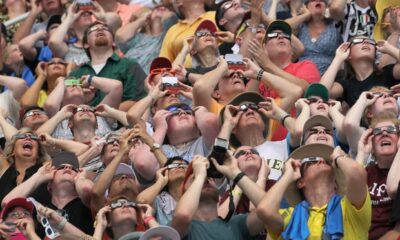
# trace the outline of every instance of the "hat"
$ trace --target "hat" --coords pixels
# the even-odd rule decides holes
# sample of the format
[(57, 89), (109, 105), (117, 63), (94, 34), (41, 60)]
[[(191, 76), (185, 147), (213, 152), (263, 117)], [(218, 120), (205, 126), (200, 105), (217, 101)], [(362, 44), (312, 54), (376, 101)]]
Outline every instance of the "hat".
[[(227, 105), (230, 105), (237, 106), (241, 103), (246, 102), (251, 102), (257, 104), (261, 102), (265, 101), (264, 97), (259, 94), (256, 92), (245, 92), (238, 95), (231, 100)], [(239, 147), (241, 145), (234, 134), (231, 134), (230, 139), (230, 144), (235, 148)], [(269, 120), (265, 115), (261, 114), (260, 114), (264, 122), (265, 126), (265, 133), (268, 133), (269, 124)], [(224, 113), (226, 106), (224, 106), (221, 110), (219, 114), (221, 125), (223, 124), (224, 120), (223, 115), (224, 117)]]
[(0, 217), (1, 219), (5, 220), (6, 217), (10, 210), (15, 207), (21, 207), (29, 211), (31, 214), (32, 216), (33, 212), (34, 206), (32, 202), (26, 200), (28, 199), (25, 198), (15, 198), (13, 199), (7, 203), (1, 212)]
[(322, 98), (324, 101), (328, 101), (329, 99), (329, 93), (327, 88), (323, 85), (319, 83), (314, 83), (309, 85), (304, 94), (304, 98), (308, 98), (313, 96), (317, 96)]
[(150, 69), (150, 73), (153, 70), (157, 69), (168, 68), (172, 68), (172, 65), (170, 60), (164, 57), (157, 57), (151, 62)]
[[(302, 160), (306, 158), (317, 157), (323, 157), (326, 161), (330, 161), (330, 157), (333, 152), (334, 148), (330, 145), (315, 143), (317, 144), (310, 144), (302, 146), (293, 151), (290, 155), (288, 159), (292, 158)], [(302, 200), (300, 192), (296, 185), (296, 182), (293, 182), (287, 189), (285, 193), (286, 199), (287, 197), (288, 203), (292, 206), (294, 206)], [(335, 179), (337, 187), (336, 192), (340, 195), (344, 195), (346, 190), (345, 179), (343, 172), (338, 168), (334, 168)]]
[(129, 233), (124, 235), (117, 240), (137, 240), (141, 239), (141, 235), (142, 236), (144, 232), (131, 232)]
[(266, 34), (270, 33), (276, 30), (280, 30), (284, 33), (288, 34), (290, 37), (292, 33), (292, 30), (290, 26), (287, 22), (280, 20), (276, 20), (269, 24), (266, 31)]
[(209, 20), (204, 20), (204, 21), (200, 23), (200, 24), (197, 28), (195, 32), (197, 32), (203, 29), (209, 30), (210, 33), (214, 33), (217, 32), (217, 28), (215, 24), (213, 24), (215, 23)]
[(71, 152), (63, 151), (64, 152), (60, 152), (56, 153), (54, 157), (52, 162), (53, 166), (57, 167), (63, 165), (63, 164), (67, 164), (71, 165), (74, 169), (79, 169), (79, 162), (75, 154)]
[(48, 31), (51, 27), (52, 25), (56, 24), (60, 24), (62, 23), (61, 16), (62, 15), (55, 15), (51, 16), (48, 20), (47, 27), (46, 26), (46, 31)]
[(132, 177), (136, 178), (136, 176), (134, 171), (130, 165), (124, 163), (120, 163), (116, 170), (114, 174), (114, 176), (121, 175), (134, 176)]
[(305, 123), (303, 127), (303, 132), (301, 142), (301, 144), (304, 144), (305, 138), (306, 133), (312, 128), (316, 126), (321, 126), (328, 130), (333, 131), (333, 126), (332, 121), (328, 118), (322, 115), (316, 115), (311, 117), (305, 122)]
[(140, 240), (148, 240), (152, 238), (153, 237), (161, 237), (161, 240), (179, 240), (181, 239), (179, 233), (174, 229), (168, 226), (161, 226), (161, 225), (156, 227), (148, 229), (139, 239)]
[(375, 6), (376, 11), (378, 15), (378, 20), (374, 27), (373, 37), (375, 41), (384, 40), (385, 40), (384, 34), (381, 26), (383, 18), (383, 13), (386, 8), (393, 6), (400, 6), (400, 4), (398, 0), (377, 0)]

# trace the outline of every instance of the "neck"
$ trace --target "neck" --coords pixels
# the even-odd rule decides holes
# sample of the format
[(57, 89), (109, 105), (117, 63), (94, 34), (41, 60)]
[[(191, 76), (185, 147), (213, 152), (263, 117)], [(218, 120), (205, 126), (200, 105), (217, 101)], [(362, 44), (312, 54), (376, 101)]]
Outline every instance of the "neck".
[(112, 230), (114, 237), (114, 239), (118, 239), (124, 235), (131, 232), (135, 232), (136, 231), (135, 226), (135, 224), (132, 224), (132, 222), (128, 223), (125, 223), (119, 224), (115, 226), (113, 224), (112, 229)]
[(361, 60), (356, 63), (358, 64), (353, 64), (352, 66), (354, 70), (355, 74), (357, 80), (362, 81), (364, 80), (373, 73), (374, 69), (373, 65), (374, 63), (369, 60), (367, 61), (365, 61)]
[(256, 182), (258, 179), (258, 171), (259, 173), (258, 169), (254, 168), (250, 168), (252, 169), (247, 169), (243, 171), (246, 175), (249, 178), (254, 182)]
[(117, 8), (118, 8), (118, 4), (117, 1), (113, 0), (97, 0), (97, 1), (106, 12), (116, 12)]
[(177, 201), (181, 198), (182, 194), (182, 187), (183, 179), (177, 179), (176, 181), (170, 182), (168, 184), (168, 193)]
[(19, 157), (17, 160), (15, 157), (14, 161), (15, 163), (15, 167), (20, 174), (30, 167), (31, 167), (36, 164), (36, 158), (31, 158)]
[(91, 61), (92, 65), (103, 64), (105, 64), (108, 58), (110, 58), (113, 54), (113, 50), (111, 47), (107, 47), (107, 49), (101, 48), (98, 49), (100, 50), (95, 49), (90, 51), (91, 57)]
[(10, 64), (9, 67), (11, 69), (15, 72), (17, 76), (20, 76), (22, 74), (24, 66), (24, 62), (22, 60), (21, 62)]
[(185, 20), (189, 22), (190, 23), (194, 21), (205, 12), (204, 5), (202, 2), (190, 2), (188, 1), (182, 8), (182, 13), (185, 18)]
[(58, 77), (60, 77), (59, 75), (55, 75), (53, 76), (48, 76), (46, 80), (47, 85), (47, 89), (48, 93), (52, 92), (53, 90), (56, 86), (56, 81)]
[(314, 26), (325, 26), (325, 19), (324, 15), (320, 14), (314, 14), (316, 15), (312, 15), (311, 22), (310, 20), (309, 25)]
[(262, 132), (258, 128), (250, 127), (252, 128), (247, 128), (242, 131), (235, 134), (237, 138), (240, 142), (242, 146), (250, 146), (254, 147), (263, 144), (265, 141), (265, 139)]
[(392, 154), (394, 155), (385, 156), (381, 156), (376, 158), (376, 160), (377, 164), (380, 169), (389, 169), (391, 166), (396, 154)]
[(67, 183), (63, 183), (56, 187), (51, 190), (52, 202), (56, 207), (60, 209), (64, 208), (66, 204), (67, 204), (78, 196), (74, 184), (70, 182), (65, 182)]
[(175, 146), (177, 148), (184, 147), (182, 146), (198, 138), (199, 136), (199, 135), (198, 131), (190, 131), (192, 132), (187, 132), (184, 134), (180, 134), (183, 132), (172, 132), (172, 133), (168, 135), (168, 137), (170, 144), (171, 145)]
[(276, 58), (271, 59), (273, 63), (281, 69), (283, 69), (288, 66), (291, 62), (291, 58), (290, 54), (280, 54), (275, 57)]
[(332, 184), (332, 180), (331, 176), (327, 175), (329, 176), (323, 176), (318, 179), (318, 181), (314, 181), (314, 182), (307, 186), (307, 189), (304, 189), (304, 193), (305, 197), (312, 207), (321, 207), (327, 204), (335, 193), (334, 184)]
[(204, 202), (200, 202), (199, 205), (199, 206), (195, 214), (194, 219), (196, 219), (202, 221), (208, 222), (212, 221), (218, 217), (217, 204), (216, 202), (212, 201), (208, 201)]
[(355, 0), (356, 4), (361, 7), (364, 8), (368, 7), (369, 5), (369, 1), (367, 0)]
[(207, 47), (203, 52), (198, 54), (198, 58), (200, 62), (203, 67), (210, 67), (214, 66), (218, 63), (218, 59), (216, 56), (216, 50), (211, 47)]
[(21, 15), (25, 13), (26, 12), (26, 8), (25, 1), (15, 1), (12, 3), (7, 5), (7, 13), (9, 17), (9, 19), (12, 19)]
[(238, 29), (241, 23), (242, 23), (242, 19), (240, 18), (236, 18), (230, 22), (227, 23), (225, 27), (227, 31), (232, 32), (230, 33), (235, 33)]
[(93, 123), (83, 123), (78, 125), (80, 126), (74, 127), (73, 131), (74, 135), (74, 141), (76, 141), (82, 143), (86, 143), (91, 141), (91, 140), (95, 135), (95, 129), (92, 124)]
[(161, 34), (163, 30), (163, 26), (162, 24), (161, 17), (159, 17), (155, 19), (150, 22), (151, 24), (151, 30), (150, 28), (151, 35), (152, 35), (156, 36)]

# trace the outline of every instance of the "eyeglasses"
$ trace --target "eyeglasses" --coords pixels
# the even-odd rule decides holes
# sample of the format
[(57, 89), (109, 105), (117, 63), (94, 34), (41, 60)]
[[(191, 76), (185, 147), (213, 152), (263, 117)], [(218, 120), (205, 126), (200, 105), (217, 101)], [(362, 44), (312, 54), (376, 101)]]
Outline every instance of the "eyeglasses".
[(23, 119), (25, 119), (32, 116), (37, 115), (42, 115), (40, 114), (47, 115), (46, 112), (45, 112), (41, 110), (32, 110), (30, 111), (29, 111), (25, 114)]
[(113, 209), (124, 207), (124, 206), (127, 207), (137, 208), (138, 206), (137, 207), (136, 203), (129, 201), (121, 199), (117, 201), (110, 204), (111, 209), (115, 210)]
[(22, 219), (20, 218), (30, 217), (32, 216), (30, 212), (26, 210), (22, 211), (14, 211), (7, 214), (7, 218)]
[(176, 115), (179, 114), (180, 111), (183, 111), (188, 114), (192, 115), (193, 113), (193, 111), (190, 106), (186, 105), (181, 105), (177, 106), (171, 106), (166, 108), (167, 111), (172, 112), (172, 115)]
[(166, 168), (169, 169), (181, 168), (186, 169), (188, 168), (188, 165), (187, 164), (177, 163), (174, 163), (167, 165)]
[(382, 97), (394, 97), (394, 93), (392, 92), (376, 92), (374, 93), (373, 94), (373, 95), (379, 97), (377, 98)]
[(322, 129), (312, 128), (308, 130), (308, 136), (315, 134), (323, 133), (329, 135), (333, 135), (333, 134), (332, 130), (323, 128)]
[(54, 229), (53, 228), (50, 224), (49, 220), (46, 217), (42, 216), (40, 220), (40, 222), (42, 225), (44, 227), (46, 236), (50, 239), (54, 239), (58, 237), (60, 235), (59, 232)]
[(107, 146), (108, 144), (112, 144), (119, 143), (119, 139), (117, 138), (110, 138), (109, 139), (108, 138), (106, 142)]
[(59, 170), (64, 170), (69, 169), (75, 172), (78, 172), (78, 170), (74, 168), (70, 165), (64, 165), (66, 164), (62, 165), (61, 165), (57, 167), (56, 168), (57, 172)]
[(73, 113), (75, 114), (79, 112), (89, 112), (94, 113), (94, 109), (89, 107), (76, 107), (78, 108), (74, 109)]
[(245, 150), (240, 150), (236, 153), (234, 155), (235, 158), (238, 158), (244, 155), (249, 154), (255, 154), (259, 156), (260, 156), (259, 152), (256, 149), (252, 148), (251, 149)]
[(355, 38), (351, 41), (351, 45), (355, 45), (360, 44), (365, 42), (367, 43), (375, 46), (376, 44), (376, 43), (373, 39), (363, 38)]
[(66, 79), (64, 82), (66, 87), (76, 86), (80, 86), (82, 85), (80, 80), (78, 79)]
[(99, 30), (111, 32), (109, 28), (103, 25), (99, 24), (97, 25), (96, 25), (90, 28), (88, 31), (87, 35), (88, 35), (93, 32), (96, 31), (101, 31)]
[(320, 157), (307, 157), (309, 158), (304, 158), (301, 160), (301, 164), (300, 171), (302, 176), (304, 172), (306, 168), (307, 168), (312, 165), (314, 165), (322, 161), (326, 162), (324, 158)]
[(171, 68), (158, 68), (154, 69), (150, 71), (150, 75), (156, 75), (166, 73), (170, 73), (174, 74), (175, 72), (176, 71), (172, 71)]
[(21, 139), (31, 139), (37, 141), (39, 141), (40, 138), (37, 135), (28, 133), (20, 133), (22, 134), (17, 134), (13, 135), (13, 137), (12, 138), (16, 140)]
[(397, 127), (395, 126), (382, 126), (384, 127), (380, 127), (374, 128), (372, 134), (375, 136), (381, 135), (385, 131), (389, 134), (398, 134), (399, 131)]
[(195, 33), (195, 35), (198, 39), (199, 38), (207, 36), (215, 37), (217, 35), (213, 32), (203, 32), (199, 31)]
[(259, 107), (257, 104), (253, 103), (247, 103), (245, 104), (241, 104), (239, 107), (239, 111), (241, 111), (245, 112), (249, 109), (251, 109), (257, 111), (258, 111)]
[[(236, 76), (242, 80), (246, 79), (245, 78), (244, 75), (240, 72), (232, 72), (229, 76), (229, 78), (234, 78), (232, 77)], [(243, 65), (243, 62), (228, 62), (228, 64), (233, 64), (231, 65), (239, 64)]]
[(60, 60), (58, 61), (52, 60), (48, 62), (47, 65), (50, 66), (55, 64), (59, 64), (65, 66), (68, 64), (64, 61)]
[(321, 102), (329, 105), (329, 102), (324, 100), (321, 98), (310, 98), (306, 99), (309, 101), (309, 104)]
[(268, 39), (271, 39), (280, 37), (285, 38), (290, 40), (291, 39), (290, 35), (287, 34), (282, 32), (271, 32), (273, 33), (268, 33), (267, 36)]

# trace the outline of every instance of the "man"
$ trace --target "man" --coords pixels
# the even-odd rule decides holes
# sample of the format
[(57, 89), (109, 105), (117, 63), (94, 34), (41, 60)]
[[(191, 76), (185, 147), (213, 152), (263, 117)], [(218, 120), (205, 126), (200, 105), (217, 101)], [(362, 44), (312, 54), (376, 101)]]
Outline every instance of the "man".
[[(241, 239), (252, 239), (263, 230), (263, 225), (256, 215), (257, 214), (253, 211), (248, 214), (239, 214), (225, 221), (219, 218), (217, 208), (219, 197), (215, 181), (207, 177), (207, 169), (211, 163), (204, 157), (198, 155), (195, 156), (186, 173), (186, 177), (183, 186), (184, 193), (178, 203), (172, 221), (171, 226), (177, 230), (182, 238), (187, 237), (187, 239), (228, 239), (232, 240)], [(225, 175), (229, 180), (233, 180), (245, 193), (253, 204), (257, 205), (265, 192), (260, 188), (242, 172), (238, 168), (236, 158), (224, 159), (224, 165), (219, 165), (214, 158), (213, 163), (219, 172)]]
[(19, 185), (15, 188), (3, 199), (2, 204), (6, 204), (12, 199), (16, 197), (26, 197), (31, 196), (44, 206), (57, 210), (61, 214), (72, 224), (87, 234), (93, 233), (93, 228), (90, 210), (88, 207), (90, 202), (90, 193), (94, 182), (87, 179), (85, 172), (79, 172), (79, 163), (77, 157), (72, 152), (60, 152), (55, 155), (52, 163), (47, 163), (36, 172), (30, 179)]
[(36, 106), (32, 106), (27, 108), (26, 108), (22, 116), (22, 125), (23, 127), (27, 127), (35, 131), (46, 122), (49, 118), (43, 108)]
[[(165, 57), (173, 62), (181, 50), (186, 37), (193, 36), (195, 31), (200, 24), (202, 22), (206, 19), (213, 21), (215, 16), (215, 12), (206, 12), (204, 8), (204, 0), (174, 0), (173, 5), (178, 15), (182, 16), (182, 20), (179, 21), (168, 30), (165, 37), (161, 48), (160, 55), (161, 57)], [(191, 60), (188, 56), (185, 61), (185, 67), (187, 68), (191, 67)]]
[(353, 0), (349, 2), (342, 0), (333, 0), (330, 4), (329, 9), (330, 17), (339, 22), (340, 32), (341, 30), (343, 41), (346, 42), (352, 37), (360, 35), (367, 36), (368, 38), (372, 38), (373, 30), (378, 18), (375, 12), (374, 7), (369, 1), (357, 0)]
[[(120, 110), (127, 111), (137, 101), (145, 96), (144, 85), (145, 74), (139, 64), (133, 60), (118, 57), (114, 52), (114, 37), (108, 26), (100, 22), (94, 22), (87, 30), (84, 35), (84, 46), (92, 61), (83, 65), (71, 73), (70, 76), (79, 78), (83, 75), (91, 75), (108, 78), (115, 79), (122, 82), (123, 88), (123, 92), (122, 101), (119, 107)], [(104, 97), (104, 93), (97, 91), (93, 99), (91, 100), (90, 105), (95, 106), (100, 103)]]
[[(295, 238), (302, 239), (367, 239), (371, 218), (371, 202), (366, 185), (366, 172), (361, 165), (345, 155), (339, 146), (334, 150), (332, 146), (324, 144), (308, 144), (293, 152), (285, 164), (285, 170), (282, 176), (277, 182), (267, 193), (257, 207), (257, 213), (267, 226), (268, 233), (275, 239), (291, 239)], [(279, 209), (279, 205), (284, 196), (286, 190), (288, 190), (288, 201), (296, 208)]]

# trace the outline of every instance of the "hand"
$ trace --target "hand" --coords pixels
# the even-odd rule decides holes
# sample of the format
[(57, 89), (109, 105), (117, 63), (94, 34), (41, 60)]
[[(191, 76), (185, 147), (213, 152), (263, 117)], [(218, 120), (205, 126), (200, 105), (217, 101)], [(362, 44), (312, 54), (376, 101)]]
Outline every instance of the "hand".
[(253, 40), (249, 42), (249, 47), (248, 49), (252, 58), (254, 59), (261, 68), (265, 70), (268, 69), (268, 65), (269, 65), (271, 61), (266, 51), (257, 39), (253, 39)]
[(191, 52), (193, 45), (192, 47), (193, 41), (196, 38), (193, 36), (188, 36), (183, 39), (183, 45), (181, 51), (181, 52), (186, 53), (185, 55), (189, 53), (190, 53), (190, 50)]
[(200, 177), (205, 179), (207, 176), (207, 170), (209, 167), (209, 163), (208, 159), (203, 156), (199, 155), (195, 155), (193, 158), (192, 163), (193, 171), (195, 178)]
[(77, 3), (74, 1), (67, 9), (67, 19), (69, 19), (71, 24), (80, 17), (80, 16), (84, 11), (78, 9)]
[(81, 75), (80, 81), (82, 85), (81, 87), (84, 88), (88, 88), (90, 86), (89, 83), (88, 78), (89, 80), (90, 75), (83, 75), (82, 77)]
[(40, 176), (39, 178), (42, 183), (45, 182), (51, 181), (53, 178), (54, 174), (56, 171), (55, 167), (54, 166), (53, 167), (51, 162), (45, 162), (42, 167), (39, 168), (36, 174)]
[(179, 94), (183, 96), (188, 99), (192, 99), (193, 101), (193, 88), (179, 81), (178, 80), (178, 85), (182, 87), (182, 90), (179, 90), (178, 93)]
[(252, 79), (256, 79), (257, 77), (257, 75), (261, 68), (259, 67), (252, 61), (248, 58), (244, 58), (243, 60), (245, 64), (245, 72), (244, 70), (243, 75), (247, 78)]
[(25, 235), (23, 236), (31, 236), (35, 234), (36, 236), (35, 228), (34, 224), (33, 219), (27, 218), (22, 218), (24, 219), (19, 219), (14, 223), (16, 223), (16, 227)]
[(101, 229), (106, 229), (108, 223), (106, 215), (112, 211), (111, 207), (108, 205), (107, 205), (100, 209), (96, 215), (96, 224), (97, 222), (96, 228), (99, 227), (103, 228)]
[(104, 117), (107, 118), (112, 118), (112, 116), (111, 111), (114, 110), (113, 108), (106, 104), (100, 104), (95, 107), (95, 115), (98, 116)]
[(376, 47), (378, 51), (379, 51), (384, 54), (388, 54), (389, 53), (392, 46), (391, 47), (390, 43), (385, 40), (379, 40), (377, 43)]
[(7, 226), (3, 221), (2, 219), (0, 222), (0, 238), (3, 239), (7, 239), (7, 240), (11, 238), (10, 232), (12, 232), (13, 228), (12, 226)]
[(168, 183), (168, 172), (169, 170), (165, 167), (158, 169), (156, 173), (156, 182), (160, 182), (164, 188)]
[(133, 138), (138, 138), (142, 140), (145, 144), (151, 147), (152, 145), (155, 141), (151, 136), (147, 133), (145, 124), (143, 122), (142, 124), (138, 123), (137, 125), (136, 123), (132, 130), (133, 136)]
[(42, 1), (32, 0), (30, 0), (31, 9), (31, 13), (37, 16), (38, 15), (43, 11), (43, 8)]
[(51, 226), (54, 227), (58, 225), (63, 219), (63, 217), (59, 215), (56, 211), (50, 208), (46, 207), (39, 203), (38, 203), (39, 205), (36, 209), (38, 213), (38, 217), (41, 216), (46, 217), (49, 221)]
[(46, 133), (40, 133), (39, 136), (41, 144), (43, 144), (43, 145), (48, 147), (53, 146), (54, 146), (55, 142), (54, 138), (50, 135)]
[(262, 158), (261, 159), (261, 164), (258, 174), (258, 178), (256, 179), (261, 180), (267, 180), (271, 169), (270, 168), (268, 164), (267, 163), (266, 159)]
[(73, 116), (75, 109), (76, 111), (77, 106), (73, 104), (69, 104), (64, 106), (63, 106), (60, 111), (63, 115), (65, 119), (68, 119)]
[(83, 180), (88, 179), (87, 176), (87, 171), (85, 169), (81, 168), (80, 168), (78, 173), (75, 175), (74, 179), (75, 183), (79, 180)]
[(366, 107), (370, 106), (375, 103), (375, 102), (378, 98), (379, 96), (373, 94), (372, 92), (365, 91), (361, 93), (358, 101), (360, 101), (360, 100), (365, 102), (366, 106)]
[(142, 214), (141, 214), (143, 218), (143, 219), (147, 217), (153, 216), (155, 212), (155, 210), (148, 204), (136, 204), (138, 205), (140, 210)]
[(166, 110), (162, 109), (156, 112), (153, 118), (154, 124), (154, 128), (157, 129), (161, 128), (162, 129), (168, 129), (168, 125), (167, 120), (172, 114), (172, 113)]
[(94, 6), (93, 10), (89, 11), (97, 18), (95, 19), (106, 22), (106, 13), (105, 11), (99, 3), (95, 1), (92, 1), (92, 5)]
[(90, 148), (94, 150), (95, 151), (95, 155), (98, 156), (100, 155), (102, 151), (105, 144), (106, 144), (105, 140), (102, 140), (104, 139), (98, 136), (96, 136), (91, 139)]
[(243, 114), (243, 111), (239, 111), (239, 107), (231, 105), (226, 105), (223, 115), (224, 119), (224, 123), (229, 124), (231, 128), (231, 129), (235, 128), (238, 123), (239, 120)]
[(347, 156), (347, 154), (339, 147), (341, 146), (336, 146), (333, 152), (330, 157), (331, 157), (331, 162), (330, 162), (333, 167), (337, 167), (339, 166), (334, 166), (334, 164), (332, 164), (337, 157), (342, 156)]
[(42, 29), (37, 32), (36, 33), (39, 37), (40, 40), (45, 40), (48, 36), (48, 34), (46, 30), (44, 29)]
[(185, 77), (186, 78), (187, 71), (185, 67), (179, 64), (174, 64), (171, 70), (171, 72), (175, 71), (175, 76), (179, 81), (177, 82), (184, 82), (186, 81)]
[(396, 98), (400, 97), (400, 84), (397, 84), (393, 86), (389, 89), (394, 93), (393, 97)]
[(65, 84), (64, 80), (65, 82), (65, 77), (59, 77), (57, 78), (55, 84), (56, 82), (56, 86), (60, 85), (59, 84), (64, 86), (65, 88)]
[(135, 138), (134, 137), (133, 129), (128, 129), (124, 131), (119, 138), (120, 151), (122, 152), (126, 152), (130, 149), (131, 145), (131, 139)]
[(299, 14), (307, 16), (310, 18), (311, 17), (311, 13), (310, 10), (306, 7), (307, 6), (303, 4), (299, 10)]
[(160, 81), (155, 85), (157, 86), (149, 88), (149, 94), (153, 101), (154, 102), (161, 98), (165, 96), (168, 92), (167, 90), (163, 91), (161, 91), (162, 81)]
[(229, 154), (230, 153), (226, 153), (226, 156), (223, 165), (220, 165), (215, 158), (211, 158), (211, 160), (218, 172), (222, 173), (225, 176), (229, 179), (232, 180), (236, 177), (237, 174), (241, 172), (238, 166), (237, 159)]
[(40, 62), (37, 66), (35, 70), (35, 71), (37, 78), (42, 77), (44, 79), (46, 79), (47, 75), (46, 67), (46, 63), (44, 62)]
[(285, 162), (284, 171), (283, 176), (287, 176), (293, 182), (294, 182), (301, 178), (301, 174), (300, 170), (301, 164), (300, 160), (296, 160), (292, 158), (291, 158)]
[(369, 156), (372, 150), (372, 142), (373, 134), (372, 136), (373, 129), (369, 128), (370, 129), (365, 130), (363, 134), (362, 134), (358, 143), (358, 148), (357, 153), (360, 154), (364, 154), (364, 156)]
[(217, 39), (220, 41), (228, 43), (233, 43), (235, 42), (235, 38), (234, 34), (229, 31), (222, 31), (218, 32), (215, 32)]
[(273, 98), (269, 97), (267, 97), (266, 100), (267, 101), (261, 102), (257, 105), (260, 107), (258, 111), (266, 116), (266, 117), (276, 119), (278, 118), (277, 114), (280, 109), (276, 104)]
[(303, 109), (308, 108), (309, 110), (309, 103), (308, 99), (304, 98), (299, 98), (295, 103), (295, 107), (297, 111), (298, 112), (300, 113)]
[(336, 56), (334, 56), (342, 61), (340, 62), (344, 62), (349, 56), (350, 52), (350, 43), (348, 42), (344, 42), (338, 47), (336, 51)]
[(225, 59), (221, 56), (219, 58), (219, 63), (217, 67), (218, 68), (222, 69), (224, 72), (223, 76), (227, 75), (229, 72), (228, 64), (227, 63)]
[(336, 100), (331, 99), (328, 101), (329, 105), (329, 112), (330, 116), (333, 112), (340, 112), (341, 110), (341, 102), (340, 102)]

